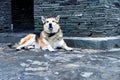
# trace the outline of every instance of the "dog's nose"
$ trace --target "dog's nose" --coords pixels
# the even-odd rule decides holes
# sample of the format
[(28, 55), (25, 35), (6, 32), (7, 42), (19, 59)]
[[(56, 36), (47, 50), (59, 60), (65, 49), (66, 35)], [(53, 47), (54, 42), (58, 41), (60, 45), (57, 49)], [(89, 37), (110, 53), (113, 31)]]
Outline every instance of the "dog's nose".
[(51, 23), (49, 25), (49, 29), (53, 29), (53, 27)]

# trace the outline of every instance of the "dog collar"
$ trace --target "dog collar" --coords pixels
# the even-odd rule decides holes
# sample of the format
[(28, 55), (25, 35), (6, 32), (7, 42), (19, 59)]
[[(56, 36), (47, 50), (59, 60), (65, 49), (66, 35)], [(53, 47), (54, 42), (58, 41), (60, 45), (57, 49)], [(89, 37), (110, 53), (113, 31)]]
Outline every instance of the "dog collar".
[(48, 36), (51, 37), (55, 35), (57, 33), (49, 33)]
[(49, 33), (48, 36), (51, 37), (60, 32), (60, 29), (58, 29), (58, 32), (54, 33)]
[(51, 33), (47, 33), (45, 30), (45, 33), (49, 36), (47, 37), (51, 37), (58, 33), (59, 33), (60, 29), (58, 29), (58, 32)]

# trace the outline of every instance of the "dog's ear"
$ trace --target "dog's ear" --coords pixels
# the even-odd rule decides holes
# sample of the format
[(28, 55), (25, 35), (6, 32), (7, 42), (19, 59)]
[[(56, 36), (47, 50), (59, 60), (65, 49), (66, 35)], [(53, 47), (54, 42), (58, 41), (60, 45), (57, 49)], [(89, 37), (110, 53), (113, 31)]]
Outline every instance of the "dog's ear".
[(60, 16), (59, 14), (56, 18), (56, 21), (59, 22)]
[(45, 17), (43, 16), (41, 16), (41, 20), (44, 24), (45, 21)]

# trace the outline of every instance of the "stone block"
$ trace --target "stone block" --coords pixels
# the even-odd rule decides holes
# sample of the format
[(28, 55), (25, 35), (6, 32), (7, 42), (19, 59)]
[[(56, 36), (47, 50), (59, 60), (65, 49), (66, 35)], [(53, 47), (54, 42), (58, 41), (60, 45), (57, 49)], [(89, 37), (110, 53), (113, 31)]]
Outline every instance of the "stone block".
[[(116, 36), (114, 37), (103, 37), (99, 38), (101, 37), (96, 38), (86, 37), (66, 37), (64, 38), (66, 41), (70, 46), (74, 46), (76, 48), (91, 49), (96, 49), (105, 50), (109, 49), (107, 50), (115, 48), (120, 48), (120, 36)], [(71, 41), (72, 43), (73, 44), (70, 43)]]

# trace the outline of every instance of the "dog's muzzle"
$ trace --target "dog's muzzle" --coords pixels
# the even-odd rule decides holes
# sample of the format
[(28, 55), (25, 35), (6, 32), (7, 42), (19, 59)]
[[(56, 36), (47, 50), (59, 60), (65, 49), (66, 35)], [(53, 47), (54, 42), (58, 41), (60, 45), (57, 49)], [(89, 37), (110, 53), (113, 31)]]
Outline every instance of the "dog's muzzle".
[(52, 23), (49, 23), (49, 27), (48, 28), (49, 30), (53, 30), (53, 28)]

